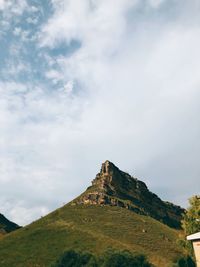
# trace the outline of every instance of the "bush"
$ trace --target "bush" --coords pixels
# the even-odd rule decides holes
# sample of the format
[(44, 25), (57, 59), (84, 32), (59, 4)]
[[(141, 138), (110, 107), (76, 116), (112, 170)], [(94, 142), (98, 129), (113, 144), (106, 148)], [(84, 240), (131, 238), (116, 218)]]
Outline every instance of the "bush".
[(131, 253), (128, 251), (117, 251), (109, 250), (101, 256), (97, 258), (93, 255), (89, 253), (82, 252), (78, 252), (73, 250), (69, 250), (62, 255), (52, 267), (149, 267), (153, 266), (149, 263), (144, 255), (135, 255)]
[(186, 256), (184, 257), (180, 257), (176, 262), (173, 267), (196, 267), (196, 265), (192, 258), (190, 256)]
[(69, 250), (62, 255), (52, 267), (80, 267), (84, 266), (91, 267), (98, 267), (95, 257), (92, 254), (88, 253), (78, 252), (73, 250)]
[(100, 264), (99, 266), (104, 267), (148, 267), (152, 266), (152, 265), (148, 263), (145, 256), (143, 255), (135, 255), (131, 253), (128, 251), (114, 251), (110, 250), (103, 255), (103, 260)]

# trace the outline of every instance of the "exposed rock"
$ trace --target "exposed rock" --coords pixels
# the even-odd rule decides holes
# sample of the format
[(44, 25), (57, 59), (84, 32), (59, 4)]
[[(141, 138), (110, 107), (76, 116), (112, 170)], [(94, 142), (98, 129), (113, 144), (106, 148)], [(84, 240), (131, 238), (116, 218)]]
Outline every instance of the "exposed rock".
[(100, 172), (96, 176), (96, 178), (92, 181), (92, 185), (78, 198), (71, 202), (72, 205), (77, 204), (100, 205), (108, 205), (117, 206), (131, 210), (140, 214), (147, 215), (152, 217), (166, 224), (171, 227), (180, 228), (180, 223), (184, 209), (171, 203), (162, 201), (158, 196), (153, 193), (149, 191), (145, 183), (141, 181), (118, 169), (112, 162), (107, 161), (103, 163)]

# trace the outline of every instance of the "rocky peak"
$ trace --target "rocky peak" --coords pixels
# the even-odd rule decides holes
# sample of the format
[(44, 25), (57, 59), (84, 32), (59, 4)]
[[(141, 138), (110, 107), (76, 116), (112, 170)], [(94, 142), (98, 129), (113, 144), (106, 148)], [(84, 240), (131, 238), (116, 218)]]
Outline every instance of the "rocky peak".
[(122, 171), (111, 162), (107, 160), (103, 163), (102, 164), (100, 172), (96, 175), (96, 177), (92, 182), (92, 186), (99, 190), (102, 190), (110, 195), (114, 195), (119, 197), (119, 195), (124, 195), (125, 198), (137, 191), (148, 190), (146, 184), (141, 181), (138, 180), (138, 179), (131, 176), (129, 174)]
[(79, 197), (72, 202), (72, 204), (100, 205), (119, 206), (141, 214), (150, 216), (172, 227), (179, 228), (182, 215), (184, 211), (182, 208), (167, 202), (162, 201), (159, 197), (150, 191), (147, 187), (145, 183), (137, 179), (122, 171), (118, 168), (111, 162), (107, 160), (102, 164), (100, 172), (96, 176), (92, 182), (92, 186), (91, 186)]
[(102, 164), (100, 172), (96, 175), (96, 177), (92, 182), (92, 186), (94, 186), (99, 189), (102, 190), (106, 191), (109, 187), (111, 189), (113, 186), (116, 179), (118, 175), (117, 174), (119, 173), (119, 169), (111, 162), (107, 160), (103, 163)]
[(119, 170), (113, 163), (107, 160), (103, 163), (102, 164), (100, 174), (103, 175), (112, 175), (114, 171)]

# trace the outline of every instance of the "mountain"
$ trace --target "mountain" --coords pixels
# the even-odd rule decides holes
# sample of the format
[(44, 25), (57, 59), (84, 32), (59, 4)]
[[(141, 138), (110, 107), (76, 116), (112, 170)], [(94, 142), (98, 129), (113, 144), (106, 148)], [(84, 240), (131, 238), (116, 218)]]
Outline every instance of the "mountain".
[(181, 217), (181, 208), (160, 200), (157, 196), (150, 192), (144, 183), (119, 170), (113, 163), (106, 161), (88, 189), (73, 201), (42, 218), (25, 227), (4, 236), (0, 241), (0, 266), (7, 267), (30, 267), (34, 266), (41, 267), (49, 267), (65, 251), (72, 249), (91, 252), (96, 255), (100, 255), (110, 248), (145, 254), (152, 263), (158, 267), (165, 267), (172, 266), (172, 263), (182, 252), (177, 245), (177, 240), (182, 231), (176, 229), (180, 224), (179, 220)]
[(4, 215), (0, 214), (0, 235), (3, 235), (11, 232), (20, 228), (18, 225), (8, 220)]
[(162, 201), (157, 195), (149, 191), (145, 183), (133, 177), (117, 168), (112, 162), (107, 161), (102, 164), (101, 171), (97, 174), (95, 179), (92, 181), (92, 185), (79, 197), (72, 202), (72, 204), (108, 205), (122, 207), (140, 214), (143, 215), (147, 215), (158, 220), (171, 227), (175, 228), (179, 228), (181, 227), (180, 223), (184, 209), (171, 203)]

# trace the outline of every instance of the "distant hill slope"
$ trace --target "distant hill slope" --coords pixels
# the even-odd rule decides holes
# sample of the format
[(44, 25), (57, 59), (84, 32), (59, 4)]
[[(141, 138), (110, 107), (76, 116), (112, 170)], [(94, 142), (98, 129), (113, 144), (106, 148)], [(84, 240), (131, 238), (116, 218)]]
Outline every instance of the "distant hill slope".
[[(178, 247), (176, 241), (181, 231), (170, 227), (157, 220), (167, 213), (174, 221), (178, 222), (179, 216), (179, 207), (163, 202), (156, 196), (148, 190), (145, 184), (131, 177), (127, 174), (122, 172), (112, 164), (107, 162), (102, 165), (101, 171), (97, 176), (92, 185), (85, 193), (68, 204), (24, 228), (18, 230), (7, 235), (0, 240), (0, 266), (5, 267), (48, 267), (65, 251), (71, 249), (76, 249), (91, 252), (95, 254), (101, 254), (110, 247), (115, 249), (122, 250), (126, 249), (132, 252), (144, 253), (153, 264), (158, 267), (171, 267), (174, 259), (182, 253)], [(167, 211), (160, 212), (160, 202), (163, 208), (168, 208)], [(159, 212), (156, 212), (156, 207), (159, 207)], [(160, 215), (157, 219), (152, 218)], [(148, 207), (151, 208), (148, 214)]]
[(100, 173), (98, 173), (93, 181), (91, 186), (80, 196), (71, 203), (74, 204), (89, 204), (96, 205), (94, 204), (107, 205), (118, 206), (123, 207), (141, 214), (150, 216), (164, 223), (171, 227), (176, 228), (180, 228), (180, 223), (184, 209), (171, 203), (162, 201), (158, 196), (153, 193), (149, 191), (145, 183), (141, 181), (118, 169), (112, 162), (106, 161), (102, 166)]
[(0, 235), (5, 234), (11, 232), (20, 228), (18, 225), (8, 220), (4, 215), (0, 214)]

